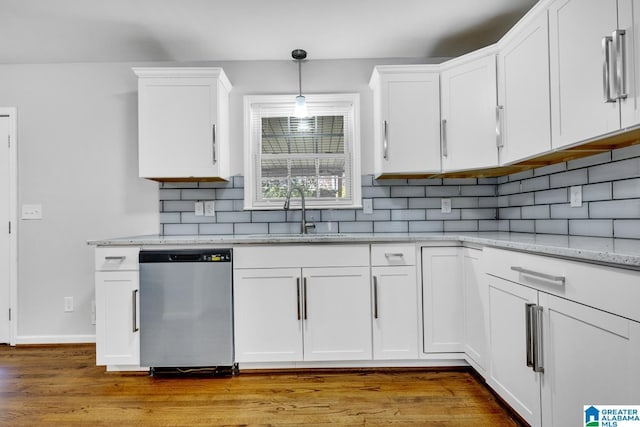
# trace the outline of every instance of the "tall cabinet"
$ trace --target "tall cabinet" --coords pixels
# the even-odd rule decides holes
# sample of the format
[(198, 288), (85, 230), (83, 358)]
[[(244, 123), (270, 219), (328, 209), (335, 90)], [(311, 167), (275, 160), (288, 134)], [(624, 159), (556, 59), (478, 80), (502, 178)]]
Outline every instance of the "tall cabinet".
[(402, 66), (376, 66), (371, 77), (370, 84), (374, 97), (374, 169), (376, 177), (399, 175), (416, 175), (440, 172), (440, 130), (439, 126), (440, 114), (440, 88), (439, 71), (436, 65), (406, 65)]
[(231, 85), (222, 68), (203, 67), (159, 68), (133, 68), (138, 78), (139, 141), (139, 176), (160, 181), (167, 181), (191, 179), (198, 180), (227, 180), (229, 176), (229, 96)]
[(632, 0), (556, 0), (550, 5), (549, 14), (551, 99), (553, 148), (558, 148), (623, 128), (640, 122), (638, 83), (639, 39), (638, 23), (640, 5)]

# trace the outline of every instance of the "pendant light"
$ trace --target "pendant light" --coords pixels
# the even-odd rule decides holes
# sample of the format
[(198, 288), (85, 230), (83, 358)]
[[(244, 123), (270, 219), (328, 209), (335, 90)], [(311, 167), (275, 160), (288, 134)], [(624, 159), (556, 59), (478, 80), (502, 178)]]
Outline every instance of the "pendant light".
[(302, 49), (296, 49), (291, 52), (292, 57), (298, 64), (299, 90), (299, 94), (295, 97), (294, 117), (300, 118), (304, 118), (308, 117), (308, 112), (305, 98), (302, 94), (301, 85), (301, 68), (302, 62), (306, 59), (307, 55), (306, 51)]

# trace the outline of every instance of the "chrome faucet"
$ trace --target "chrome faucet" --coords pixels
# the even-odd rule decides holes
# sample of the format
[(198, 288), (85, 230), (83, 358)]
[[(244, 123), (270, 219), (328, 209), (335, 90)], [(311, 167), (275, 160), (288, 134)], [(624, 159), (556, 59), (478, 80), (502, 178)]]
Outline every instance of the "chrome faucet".
[(301, 214), (300, 233), (303, 234), (307, 234), (307, 229), (311, 228), (315, 228), (315, 224), (311, 223), (307, 223), (306, 219), (306, 215), (305, 200), (304, 191), (303, 187), (291, 187), (288, 192), (286, 198), (283, 208), (285, 210), (289, 210), (290, 204), (291, 195), (293, 190), (297, 190), (300, 195), (301, 199), (301, 210), (302, 210)]

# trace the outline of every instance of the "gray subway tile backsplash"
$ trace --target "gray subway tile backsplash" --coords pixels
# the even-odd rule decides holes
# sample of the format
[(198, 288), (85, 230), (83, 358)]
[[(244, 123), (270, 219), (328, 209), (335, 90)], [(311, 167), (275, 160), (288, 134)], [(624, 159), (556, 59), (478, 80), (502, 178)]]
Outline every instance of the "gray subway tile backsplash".
[[(588, 157), (495, 178), (467, 178), (375, 180), (372, 175), (362, 175), (362, 194), (364, 199), (372, 199), (373, 212), (367, 215), (360, 209), (307, 210), (307, 220), (316, 224), (316, 233), (450, 232), (501, 231), (640, 239), (640, 144), (632, 146)], [(159, 193), (160, 223), (163, 234), (199, 234), (220, 235), (243, 234), (286, 234), (299, 232), (300, 209), (282, 210), (244, 211), (244, 176), (235, 176), (228, 182), (206, 182), (162, 183)], [(215, 217), (194, 216), (194, 201), (215, 200)], [(581, 207), (570, 207), (569, 202), (569, 186), (582, 186), (583, 203)], [(441, 198), (451, 198), (452, 213), (441, 213)]]

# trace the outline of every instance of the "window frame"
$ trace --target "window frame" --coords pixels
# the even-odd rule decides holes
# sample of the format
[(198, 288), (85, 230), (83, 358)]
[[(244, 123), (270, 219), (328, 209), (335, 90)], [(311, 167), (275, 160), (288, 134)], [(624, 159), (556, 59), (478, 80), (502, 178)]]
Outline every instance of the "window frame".
[[(311, 117), (314, 110), (339, 107), (344, 108), (344, 104), (349, 104), (349, 112), (345, 117), (345, 123), (350, 115), (352, 122), (349, 126), (345, 125), (345, 151), (349, 153), (344, 160), (350, 164), (344, 168), (351, 171), (351, 198), (346, 201), (306, 199), (306, 208), (311, 209), (353, 209), (362, 207), (361, 184), (360, 117), (360, 95), (356, 93), (338, 93), (336, 94), (304, 94)], [(286, 109), (290, 111), (289, 116), (293, 117), (295, 95), (244, 95), (244, 210), (277, 210), (282, 209), (284, 199), (262, 200), (257, 200), (259, 188), (257, 173), (258, 169), (257, 164), (260, 160), (260, 141), (261, 135), (256, 135), (253, 126), (254, 120), (260, 120), (270, 114), (259, 114), (255, 118), (254, 106), (258, 105), (268, 111), (270, 107), (275, 111)], [(300, 200), (295, 192), (290, 202), (292, 207), (300, 207)]]

